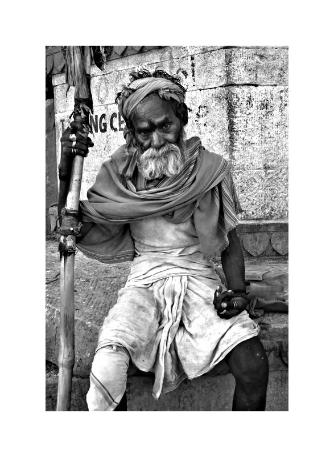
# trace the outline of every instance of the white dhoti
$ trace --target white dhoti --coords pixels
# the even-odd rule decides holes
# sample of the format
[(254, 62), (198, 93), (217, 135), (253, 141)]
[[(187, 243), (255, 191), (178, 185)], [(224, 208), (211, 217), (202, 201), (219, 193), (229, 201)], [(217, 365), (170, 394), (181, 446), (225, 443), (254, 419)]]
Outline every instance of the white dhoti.
[[(145, 221), (138, 222), (133, 231), (137, 249), (140, 253), (133, 262), (126, 286), (119, 291), (117, 303), (112, 307), (101, 328), (97, 350), (113, 345), (120, 345), (126, 349), (133, 363), (138, 369), (156, 374), (152, 394), (156, 399), (162, 394), (173, 390), (185, 379), (192, 379), (210, 371), (217, 364), (237, 345), (243, 341), (258, 335), (259, 327), (245, 311), (230, 319), (221, 319), (217, 314), (213, 304), (214, 291), (221, 283), (211, 262), (202, 255), (199, 244), (194, 244), (194, 233), (184, 228), (191, 229), (191, 221), (184, 224), (173, 225), (174, 235), (168, 241), (168, 225), (163, 218), (156, 218), (153, 225), (154, 233)], [(144, 245), (140, 236), (144, 232), (151, 245)], [(168, 247), (172, 244), (177, 246), (189, 243), (186, 247)], [(163, 231), (159, 231), (159, 222), (163, 223)]]

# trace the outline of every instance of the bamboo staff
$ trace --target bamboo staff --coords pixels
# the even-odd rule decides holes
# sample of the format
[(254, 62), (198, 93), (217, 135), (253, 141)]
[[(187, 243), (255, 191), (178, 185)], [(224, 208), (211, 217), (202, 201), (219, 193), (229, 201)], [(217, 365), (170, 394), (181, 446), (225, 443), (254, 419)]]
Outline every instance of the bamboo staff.
[[(61, 256), (60, 275), (61, 301), (62, 305), (61, 309), (60, 324), (60, 344), (58, 361), (59, 365), (57, 405), (57, 411), (69, 410), (71, 401), (72, 379), (72, 375), (75, 357), (74, 348), (74, 255), (76, 240), (75, 235), (67, 235), (65, 242), (67, 252)], [(77, 212), (79, 208), (79, 201), (84, 157), (76, 156), (73, 161), (72, 174), (70, 188), (66, 203), (66, 211)]]
[[(75, 154), (72, 165), (67, 162), (67, 166), (72, 166), (69, 187), (66, 181), (60, 182), (60, 188), (58, 205), (59, 212), (62, 211), (62, 222), (59, 249), (61, 254), (60, 275), (60, 291), (61, 301), (60, 324), (60, 342), (58, 362), (59, 366), (57, 402), (57, 411), (70, 410), (71, 400), (73, 365), (75, 361), (74, 330), (74, 263), (76, 247), (76, 236), (78, 232), (78, 219), (79, 203), (84, 157)], [(77, 132), (87, 137), (89, 132), (89, 114), (92, 110), (92, 102), (89, 84), (90, 63), (90, 47), (67, 47), (66, 54), (66, 77), (69, 84), (75, 86), (75, 104), (73, 114)], [(61, 209), (67, 192), (65, 210)], [(75, 135), (73, 135), (73, 149), (75, 146)]]

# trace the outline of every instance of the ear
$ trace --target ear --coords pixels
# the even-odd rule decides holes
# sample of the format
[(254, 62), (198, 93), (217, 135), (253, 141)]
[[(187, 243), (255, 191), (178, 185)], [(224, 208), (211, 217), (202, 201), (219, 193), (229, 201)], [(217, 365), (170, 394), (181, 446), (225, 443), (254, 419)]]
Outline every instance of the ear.
[(183, 103), (179, 105), (178, 114), (179, 119), (180, 119), (184, 126), (188, 123), (188, 109), (184, 102)]

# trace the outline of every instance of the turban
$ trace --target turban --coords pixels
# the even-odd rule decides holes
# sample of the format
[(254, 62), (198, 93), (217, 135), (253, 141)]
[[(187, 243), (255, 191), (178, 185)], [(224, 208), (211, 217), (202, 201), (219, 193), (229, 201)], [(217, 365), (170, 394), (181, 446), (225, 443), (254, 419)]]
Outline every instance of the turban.
[(124, 119), (129, 119), (129, 117), (138, 104), (150, 93), (157, 92), (161, 98), (168, 100), (173, 99), (181, 103), (184, 103), (185, 93), (185, 89), (178, 85), (164, 78), (150, 77), (138, 79), (130, 83), (123, 91), (120, 98), (119, 105), (120, 112)]

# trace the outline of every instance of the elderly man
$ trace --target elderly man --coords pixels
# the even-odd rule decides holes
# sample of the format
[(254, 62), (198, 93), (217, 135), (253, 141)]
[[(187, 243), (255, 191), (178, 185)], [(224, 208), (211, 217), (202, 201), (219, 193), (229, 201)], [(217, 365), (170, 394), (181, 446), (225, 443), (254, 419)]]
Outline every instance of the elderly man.
[[(94, 184), (87, 193), (88, 201), (80, 202), (83, 227), (78, 246), (87, 256), (109, 263), (133, 259), (130, 274), (124, 287), (119, 291), (117, 303), (113, 305), (101, 328), (91, 371), (87, 402), (89, 410), (116, 410), (125, 392), (129, 360), (140, 370), (154, 373), (153, 397), (158, 398), (161, 394), (174, 390), (186, 378), (193, 379), (208, 372), (223, 360), (227, 362), (236, 382), (232, 410), (264, 410), (268, 377), (268, 360), (258, 336), (259, 329), (245, 309), (247, 303), (244, 262), (242, 252), (236, 231), (237, 215), (240, 210), (228, 162), (219, 155), (206, 151), (198, 137), (185, 138), (184, 128), (188, 121), (188, 109), (184, 102), (185, 91), (178, 78), (158, 69), (152, 73), (145, 70), (131, 73), (132, 82), (118, 94), (117, 100), (120, 112), (126, 123), (125, 138), (127, 143), (116, 150), (103, 164)], [(227, 284), (221, 285), (210, 258), (220, 254)], [(67, 131), (62, 138), (64, 151), (71, 149)], [(77, 143), (85, 151), (92, 143), (91, 141)], [(223, 300), (221, 294), (226, 288), (230, 290), (228, 298)]]

